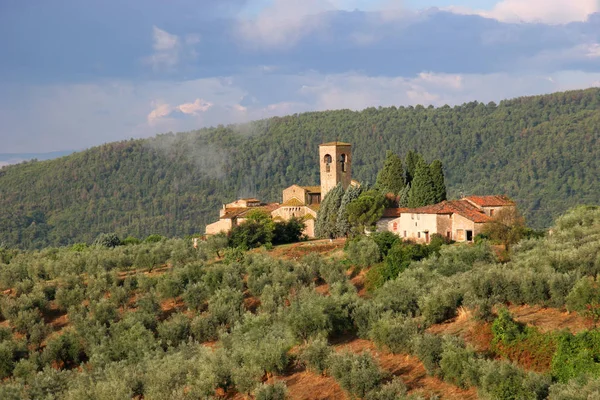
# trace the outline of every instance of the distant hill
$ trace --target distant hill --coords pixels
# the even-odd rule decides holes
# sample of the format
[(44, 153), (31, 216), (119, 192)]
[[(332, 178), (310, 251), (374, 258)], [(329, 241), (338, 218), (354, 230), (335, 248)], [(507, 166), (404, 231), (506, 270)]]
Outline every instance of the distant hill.
[(217, 218), (220, 205), (239, 196), (255, 196), (267, 201), (280, 201), (281, 190), (292, 183), (318, 184), (318, 143), (339, 139), (353, 144), (353, 175), (360, 182), (373, 182), (388, 149), (403, 155), (409, 150), (416, 150), (430, 160), (438, 158), (444, 162), (450, 198), (466, 194), (506, 194), (514, 198), (534, 227), (547, 227), (555, 217), (574, 205), (600, 203), (600, 88), (509, 100), (496, 104), (470, 103), (455, 107), (409, 107), (371, 108), (358, 112), (346, 110), (307, 113), (234, 126), (210, 128), (185, 133), (160, 135), (151, 139), (111, 143), (50, 161), (33, 161), (0, 169), (0, 244), (30, 248), (93, 240), (99, 233), (110, 232), (141, 237), (154, 233), (171, 236), (202, 232), (205, 224)]

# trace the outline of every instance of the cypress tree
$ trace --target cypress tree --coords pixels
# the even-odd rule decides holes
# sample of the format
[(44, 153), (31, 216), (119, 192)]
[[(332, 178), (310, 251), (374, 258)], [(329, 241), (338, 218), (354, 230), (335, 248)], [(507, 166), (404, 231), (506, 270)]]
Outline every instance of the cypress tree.
[(333, 238), (337, 236), (337, 217), (341, 202), (344, 195), (344, 190), (342, 184), (338, 183), (335, 188), (331, 189), (326, 195), (322, 202), (318, 212), (315, 227), (315, 236), (323, 238)]
[(431, 171), (428, 164), (421, 158), (415, 168), (415, 174), (412, 181), (409, 193), (409, 207), (413, 208), (420, 207), (436, 203), (436, 196), (434, 187), (434, 183), (431, 175)]
[(347, 208), (349, 203), (358, 198), (362, 192), (362, 188), (359, 186), (354, 186), (350, 185), (347, 189), (343, 197), (342, 198), (337, 217), (337, 232), (339, 236), (348, 236), (350, 233), (351, 226), (348, 220), (348, 213)]
[(439, 160), (434, 160), (430, 166), (431, 174), (433, 180), (433, 184), (435, 193), (435, 203), (438, 203), (447, 199), (446, 187), (445, 182), (442, 162)]
[(408, 151), (406, 158), (406, 184), (411, 184), (414, 178), (416, 173), (416, 169), (419, 162), (424, 160), (421, 155), (412, 151)]
[(400, 192), (398, 196), (399, 200), (398, 201), (398, 207), (404, 208), (409, 206), (409, 194), (411, 185), (407, 184)]
[(403, 189), (405, 185), (404, 172), (402, 164), (402, 161), (398, 155), (391, 151), (387, 151), (386, 157), (383, 168), (378, 173), (376, 181), (376, 188), (385, 194), (390, 193), (396, 195)]

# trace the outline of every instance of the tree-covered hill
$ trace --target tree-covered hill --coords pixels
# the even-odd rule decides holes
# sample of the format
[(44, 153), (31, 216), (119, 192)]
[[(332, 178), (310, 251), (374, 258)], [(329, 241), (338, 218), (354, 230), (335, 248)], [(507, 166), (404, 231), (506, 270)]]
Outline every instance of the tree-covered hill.
[(50, 161), (34, 161), (0, 169), (0, 245), (30, 248), (93, 240), (99, 233), (110, 232), (141, 237), (154, 233), (170, 236), (202, 232), (205, 224), (217, 218), (220, 204), (240, 196), (256, 196), (266, 201), (279, 201), (282, 189), (294, 183), (318, 184), (318, 144), (335, 139), (353, 143), (353, 176), (361, 182), (374, 182), (388, 149), (402, 155), (411, 150), (418, 151), (430, 161), (437, 158), (444, 162), (449, 198), (467, 194), (507, 194), (516, 200), (532, 225), (536, 227), (547, 227), (555, 217), (574, 205), (600, 203), (600, 89), (589, 89), (485, 104), (474, 102), (455, 107), (410, 107), (370, 108), (360, 112), (345, 110), (308, 113), (259, 121), (243, 125), (209, 128), (187, 133), (160, 135), (151, 139), (111, 143)]

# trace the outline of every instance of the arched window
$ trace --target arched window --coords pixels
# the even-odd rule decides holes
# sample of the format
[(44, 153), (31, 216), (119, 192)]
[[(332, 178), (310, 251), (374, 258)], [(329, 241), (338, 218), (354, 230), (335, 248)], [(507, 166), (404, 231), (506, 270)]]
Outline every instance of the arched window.
[(331, 155), (327, 154), (324, 158), (324, 161), (326, 165), (326, 172), (330, 172), (330, 167), (332, 162), (332, 158)]
[(341, 154), (340, 159), (341, 166), (341, 170), (342, 172), (346, 172), (347, 161), (347, 157), (345, 154)]

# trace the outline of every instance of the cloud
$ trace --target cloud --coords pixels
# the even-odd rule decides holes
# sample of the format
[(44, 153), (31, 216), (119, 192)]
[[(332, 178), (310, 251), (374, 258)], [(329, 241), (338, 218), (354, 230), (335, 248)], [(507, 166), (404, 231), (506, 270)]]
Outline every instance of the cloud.
[(454, 12), (468, 14), (475, 14), (505, 22), (519, 22), (536, 23), (563, 24), (578, 21), (585, 21), (589, 15), (600, 11), (600, 1), (596, 0), (502, 0), (490, 11), (478, 10), (474, 10), (463, 7), (449, 7), (448, 9)]
[(153, 25), (153, 47), (154, 53), (150, 56), (145, 58), (145, 62), (151, 65), (155, 71), (167, 71), (172, 70), (181, 63), (182, 59), (193, 59), (197, 57), (195, 46), (201, 42), (201, 36), (198, 34), (187, 34), (182, 41), (179, 36), (170, 33)]
[(260, 47), (276, 48), (287, 47), (293, 45), (305, 36), (325, 26), (327, 18), (326, 11), (335, 10), (336, 6), (329, 1), (321, 0), (273, 0), (271, 5), (265, 8), (254, 18), (240, 20), (237, 29), (238, 36), (243, 42)]
[(199, 113), (208, 111), (213, 105), (213, 103), (208, 102), (202, 99), (196, 99), (194, 103), (185, 103), (180, 105), (176, 107), (179, 111), (185, 114), (197, 115)]

